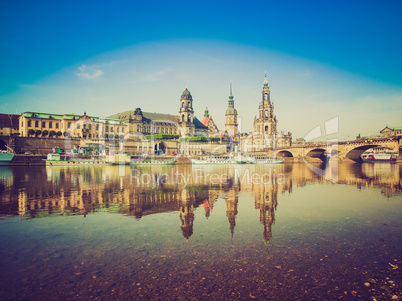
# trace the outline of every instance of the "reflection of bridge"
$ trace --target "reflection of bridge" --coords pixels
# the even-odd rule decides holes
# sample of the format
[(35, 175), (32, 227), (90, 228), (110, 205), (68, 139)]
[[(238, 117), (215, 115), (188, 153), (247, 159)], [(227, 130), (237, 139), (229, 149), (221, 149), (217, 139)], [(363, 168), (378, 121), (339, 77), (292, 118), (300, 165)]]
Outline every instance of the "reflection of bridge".
[(342, 142), (336, 142), (332, 141), (315, 143), (306, 143), (302, 145), (297, 145), (285, 148), (278, 148), (272, 154), (278, 157), (310, 158), (316, 158), (325, 159), (326, 156), (336, 159), (345, 160), (360, 161), (360, 156), (368, 149), (380, 146), (388, 148), (401, 155), (401, 151), (402, 141), (401, 137), (383, 137), (379, 138), (361, 139), (352, 141)]

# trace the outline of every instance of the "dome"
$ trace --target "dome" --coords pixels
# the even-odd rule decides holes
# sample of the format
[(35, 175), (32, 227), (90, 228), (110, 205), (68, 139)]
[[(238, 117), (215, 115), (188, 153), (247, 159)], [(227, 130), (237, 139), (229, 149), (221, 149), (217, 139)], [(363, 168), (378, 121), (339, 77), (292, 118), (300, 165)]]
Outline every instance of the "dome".
[(183, 98), (190, 99), (192, 98), (191, 94), (188, 90), (187, 87), (183, 92), (181, 96)]
[(226, 114), (224, 115), (233, 115), (233, 114), (237, 115), (237, 110), (235, 108), (231, 107), (230, 107), (226, 110)]

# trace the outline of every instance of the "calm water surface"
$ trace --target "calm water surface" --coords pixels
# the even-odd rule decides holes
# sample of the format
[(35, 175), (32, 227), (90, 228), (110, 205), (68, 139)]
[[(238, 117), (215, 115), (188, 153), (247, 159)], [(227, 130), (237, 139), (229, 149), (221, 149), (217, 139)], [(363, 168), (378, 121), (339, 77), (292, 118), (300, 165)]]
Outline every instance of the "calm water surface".
[(336, 177), (320, 177), (304, 164), (285, 164), (281, 165), (223, 166), (159, 166), (138, 168), (117, 166), (93, 167), (0, 167), (0, 300), (253, 300), (336, 300), (385, 300), (401, 300), (402, 260), (402, 187), (401, 182), (402, 168), (401, 164), (341, 164), (328, 172)]

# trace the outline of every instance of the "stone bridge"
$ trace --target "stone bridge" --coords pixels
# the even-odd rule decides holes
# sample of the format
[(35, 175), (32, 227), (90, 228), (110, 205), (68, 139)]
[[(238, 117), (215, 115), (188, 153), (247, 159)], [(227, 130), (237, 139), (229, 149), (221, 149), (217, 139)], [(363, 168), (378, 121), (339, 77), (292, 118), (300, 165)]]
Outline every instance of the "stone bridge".
[(0, 150), (6, 150), (8, 146), (12, 148), (13, 148), (15, 141), (14, 143), (14, 138), (15, 137), (11, 136), (0, 135)]
[(358, 139), (353, 141), (337, 142), (332, 141), (313, 143), (307, 143), (286, 148), (279, 148), (271, 153), (277, 157), (311, 158), (318, 158), (323, 160), (329, 155), (332, 159), (347, 160), (351, 160), (357, 162), (361, 161), (360, 156), (368, 149), (380, 146), (386, 147), (399, 154), (401, 159), (402, 137), (382, 137), (380, 138)]

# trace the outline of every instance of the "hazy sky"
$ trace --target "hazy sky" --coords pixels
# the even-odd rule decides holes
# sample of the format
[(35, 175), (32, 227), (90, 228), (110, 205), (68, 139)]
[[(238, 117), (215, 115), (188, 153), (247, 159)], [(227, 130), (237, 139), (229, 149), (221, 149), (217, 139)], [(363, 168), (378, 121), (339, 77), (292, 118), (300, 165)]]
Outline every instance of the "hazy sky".
[(141, 107), (143, 111), (178, 114), (181, 94), (187, 85), (193, 96), (196, 115), (201, 120), (206, 105), (220, 129), (224, 130), (225, 114), (229, 93), (229, 84), (232, 79), (235, 105), (239, 113), (242, 131), (250, 131), (257, 111), (266, 70), (280, 130), (292, 132), (294, 138), (303, 137), (311, 130), (334, 117), (339, 116), (339, 134), (333, 138), (352, 139), (358, 134), (377, 134), (385, 125), (402, 126), (402, 38), (401, 1), (322, 1), (140, 1), (67, 1), (0, 1), (0, 113), (20, 113), (26, 111), (38, 111), (58, 113), (83, 113), (104, 116)]

